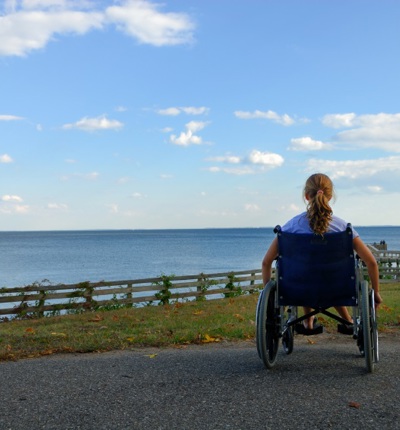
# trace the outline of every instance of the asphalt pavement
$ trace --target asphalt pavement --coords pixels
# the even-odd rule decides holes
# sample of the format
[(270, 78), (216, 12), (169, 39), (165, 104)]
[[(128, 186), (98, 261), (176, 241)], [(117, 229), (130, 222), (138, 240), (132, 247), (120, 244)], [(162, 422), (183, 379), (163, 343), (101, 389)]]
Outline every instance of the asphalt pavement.
[(266, 370), (258, 357), (254, 341), (235, 343), (220, 343), (164, 349), (143, 349), (97, 354), (70, 354), (0, 363), (0, 430), (71, 429), (99, 430), (114, 429), (208, 429), (301, 429), (380, 430), (400, 428), (400, 334), (385, 334), (380, 336), (380, 360), (373, 374), (367, 374), (364, 362), (351, 336), (324, 334), (310, 337), (296, 336), (294, 351), (289, 357), (280, 351), (275, 369)]

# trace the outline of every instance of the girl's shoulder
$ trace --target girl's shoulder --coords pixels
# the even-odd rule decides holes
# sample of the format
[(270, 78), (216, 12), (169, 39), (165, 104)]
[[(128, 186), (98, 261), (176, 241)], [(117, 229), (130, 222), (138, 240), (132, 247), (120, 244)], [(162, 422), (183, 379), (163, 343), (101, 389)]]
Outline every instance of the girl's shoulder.
[[(332, 219), (332, 220), (329, 227), (329, 231), (332, 232), (341, 232), (345, 230), (346, 230), (348, 223), (349, 222), (342, 219), (334, 215), (333, 214)], [(353, 238), (355, 238), (359, 236), (359, 235), (354, 228), (352, 228), (353, 232)]]
[(285, 231), (291, 233), (310, 233), (311, 231), (309, 224), (309, 221), (307, 217), (307, 213), (303, 212), (295, 216), (282, 226), (282, 231)]

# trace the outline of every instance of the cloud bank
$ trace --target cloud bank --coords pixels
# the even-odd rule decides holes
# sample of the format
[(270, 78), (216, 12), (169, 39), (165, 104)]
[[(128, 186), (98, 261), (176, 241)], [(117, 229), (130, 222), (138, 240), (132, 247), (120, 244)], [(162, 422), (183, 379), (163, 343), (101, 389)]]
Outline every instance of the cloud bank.
[(192, 43), (195, 25), (191, 18), (185, 13), (173, 13), (160, 11), (161, 7), (146, 0), (131, 0), (119, 1), (116, 5), (107, 7), (102, 10), (96, 9), (96, 2), (83, 0), (79, 1), (67, 0), (6, 0), (2, 12), (0, 8), (0, 56), (25, 56), (35, 50), (42, 49), (58, 36), (71, 35), (82, 35), (94, 30), (103, 30), (112, 27), (130, 37), (134, 38), (138, 43), (156, 46), (169, 46)]

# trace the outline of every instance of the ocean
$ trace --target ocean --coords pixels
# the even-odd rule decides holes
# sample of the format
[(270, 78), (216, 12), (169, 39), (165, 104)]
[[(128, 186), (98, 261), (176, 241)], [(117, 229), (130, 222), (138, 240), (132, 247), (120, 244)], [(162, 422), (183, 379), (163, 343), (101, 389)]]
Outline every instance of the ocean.
[[(0, 287), (10, 287), (23, 286), (38, 282), (48, 281), (52, 284), (71, 284), (86, 281), (94, 282), (128, 280), (155, 277), (162, 275), (190, 275), (255, 269), (260, 268), (263, 256), (274, 236), (273, 228), (228, 228), (222, 229), (131, 230), (50, 231), (34, 232), (0, 232)], [(400, 227), (355, 227), (364, 241), (370, 243), (385, 241), (389, 250), (400, 250)]]

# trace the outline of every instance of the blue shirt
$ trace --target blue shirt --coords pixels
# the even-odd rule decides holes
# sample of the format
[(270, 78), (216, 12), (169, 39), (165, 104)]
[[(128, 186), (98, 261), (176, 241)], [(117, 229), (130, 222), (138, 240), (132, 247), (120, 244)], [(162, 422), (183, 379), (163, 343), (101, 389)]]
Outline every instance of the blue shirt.
[[(310, 227), (306, 212), (304, 212), (294, 217), (285, 224), (283, 225), (282, 230), (291, 233), (313, 233)], [(331, 222), (328, 229), (328, 233), (335, 232), (341, 232), (346, 230), (348, 223), (342, 219), (334, 215), (333, 214)], [(352, 227), (353, 233), (353, 238), (359, 237), (359, 234)]]

